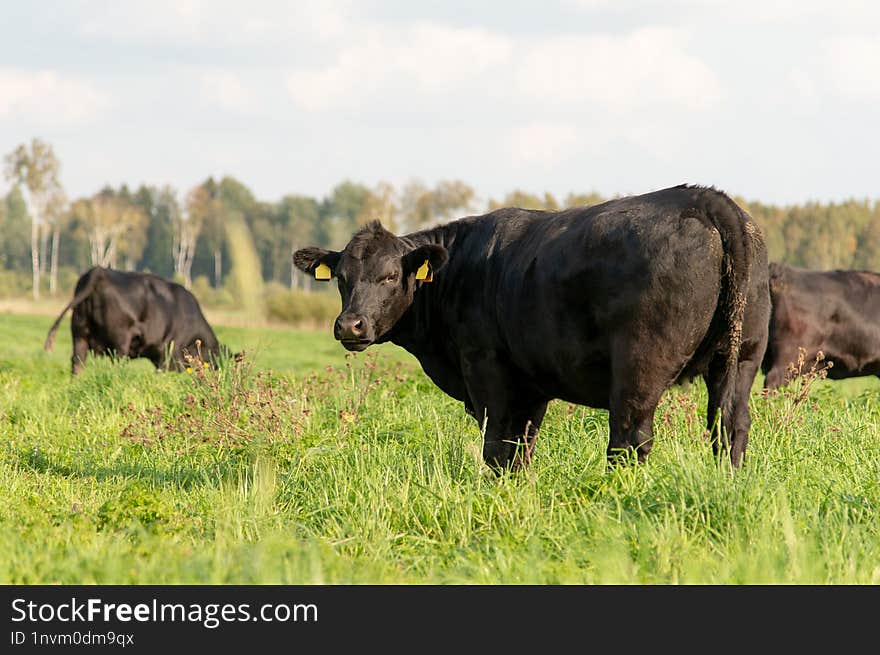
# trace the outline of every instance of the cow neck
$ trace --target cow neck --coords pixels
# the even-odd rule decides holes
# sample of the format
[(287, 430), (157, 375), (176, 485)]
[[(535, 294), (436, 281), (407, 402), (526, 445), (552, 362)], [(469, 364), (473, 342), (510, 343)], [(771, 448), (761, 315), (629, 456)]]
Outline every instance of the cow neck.
[(450, 279), (456, 243), (465, 227), (464, 221), (458, 220), (431, 229), (421, 231), (400, 237), (411, 249), (430, 244), (441, 245), (447, 249), (449, 259), (441, 274), (432, 283), (423, 283), (416, 293), (412, 305), (388, 334), (387, 340), (404, 348), (416, 356), (427, 351), (444, 351), (442, 338), (438, 344), (437, 336), (449, 332), (443, 328), (447, 317), (442, 311), (444, 290), (454, 283)]

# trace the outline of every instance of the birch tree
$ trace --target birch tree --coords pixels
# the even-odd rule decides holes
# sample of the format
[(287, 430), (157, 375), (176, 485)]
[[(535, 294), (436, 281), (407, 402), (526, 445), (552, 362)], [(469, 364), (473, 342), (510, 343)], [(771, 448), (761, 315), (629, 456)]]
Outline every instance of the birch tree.
[(187, 194), (184, 211), (175, 217), (172, 244), (172, 248), (174, 259), (174, 271), (183, 278), (185, 286), (188, 290), (192, 286), (191, 270), (198, 238), (206, 219), (214, 209), (215, 201), (208, 190), (200, 185), (195, 187)]
[(73, 207), (72, 214), (84, 229), (88, 238), (91, 266), (117, 268), (120, 254), (125, 255), (125, 243), (138, 243), (142, 251), (144, 242), (143, 233), (146, 228), (147, 217), (142, 210), (128, 201), (108, 193), (100, 193), (90, 198), (78, 200)]
[(59, 188), (57, 193), (53, 195), (48, 206), (48, 219), (52, 227), (51, 254), (51, 261), (49, 270), (50, 278), (49, 287), (50, 295), (55, 296), (57, 292), (57, 283), (61, 233), (69, 215), (67, 207), (67, 199), (63, 191)]
[(62, 191), (59, 177), (60, 163), (50, 145), (34, 137), (29, 145), (21, 144), (5, 157), (5, 177), (17, 186), (22, 187), (27, 191), (26, 198), (31, 219), (31, 253), (33, 296), (35, 300), (40, 298), (40, 283), (41, 263), (40, 256), (41, 234), (44, 229), (49, 209)]

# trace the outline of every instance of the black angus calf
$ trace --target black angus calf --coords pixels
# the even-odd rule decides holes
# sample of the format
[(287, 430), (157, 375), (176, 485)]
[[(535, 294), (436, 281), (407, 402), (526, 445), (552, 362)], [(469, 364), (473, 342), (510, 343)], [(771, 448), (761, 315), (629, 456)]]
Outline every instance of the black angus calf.
[(772, 263), (769, 268), (770, 274), (771, 313), (768, 344), (762, 366), (765, 377), (764, 388), (775, 389), (788, 383), (793, 377), (802, 373), (798, 368), (799, 349), (804, 348), (803, 359), (808, 364), (816, 362), (820, 351), (824, 356), (824, 363), (832, 365), (825, 371), (829, 380), (880, 374), (880, 275), (867, 271), (843, 270), (819, 271)]
[(66, 306), (50, 328), (44, 347), (47, 351), (51, 350), (59, 323), (68, 310), (72, 308), (71, 329), (73, 341), (72, 374), (80, 373), (88, 353), (149, 359), (156, 367), (175, 367), (179, 370), (187, 366), (186, 355), (206, 361), (218, 357), (221, 348), (213, 331), (203, 315), (195, 297), (182, 286), (151, 274), (119, 271), (95, 266), (78, 279), (73, 300)]
[(496, 470), (528, 463), (534, 441), (551, 398), (610, 410), (608, 457), (634, 449), (642, 462), (652, 448), (654, 412), (665, 388), (701, 374), (708, 385), (708, 416), (715, 452), (727, 447), (732, 464), (739, 465), (746, 448), (750, 426), (749, 392), (765, 350), (769, 312), (766, 251), (759, 227), (728, 196), (714, 189), (684, 185), (648, 194), (614, 200), (595, 206), (552, 212), (505, 208), (397, 238), (375, 221), (358, 232), (341, 252), (312, 247), (294, 253), (295, 266), (324, 280), (336, 276), (343, 306), (334, 326), (334, 335), (348, 351), (361, 351), (373, 343), (394, 342), (417, 357), (427, 375), (445, 392), (460, 401), (485, 431), (482, 457)]

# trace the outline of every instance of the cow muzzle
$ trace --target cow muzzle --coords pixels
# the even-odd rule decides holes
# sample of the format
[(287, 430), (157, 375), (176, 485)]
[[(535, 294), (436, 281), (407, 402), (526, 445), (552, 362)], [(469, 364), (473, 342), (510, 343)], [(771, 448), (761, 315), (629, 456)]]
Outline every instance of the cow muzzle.
[(373, 337), (366, 319), (362, 316), (354, 314), (341, 314), (336, 320), (334, 326), (334, 336), (348, 351), (361, 351), (367, 348), (373, 341)]

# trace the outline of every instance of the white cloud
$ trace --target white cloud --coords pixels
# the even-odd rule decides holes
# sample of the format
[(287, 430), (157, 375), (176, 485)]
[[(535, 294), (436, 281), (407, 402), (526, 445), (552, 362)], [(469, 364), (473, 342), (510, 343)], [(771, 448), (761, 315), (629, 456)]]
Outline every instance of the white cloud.
[(63, 75), (53, 70), (29, 71), (11, 68), (0, 68), (0, 120), (12, 120), (24, 123), (54, 126), (94, 121), (110, 104), (110, 96), (87, 80)]
[(514, 164), (521, 165), (537, 164), (543, 166), (554, 166), (575, 152), (579, 146), (578, 129), (571, 124), (563, 123), (536, 122), (516, 127), (512, 130), (509, 143), (509, 148)]
[(281, 43), (295, 36), (307, 34), (311, 37), (328, 38), (340, 36), (346, 30), (348, 0), (299, 0), (292, 2), (273, 0), (243, 3), (231, 0), (135, 0), (109, 3), (104, 1), (88, 0), (84, 5), (83, 17), (79, 25), (80, 31), (89, 36), (105, 38), (114, 41), (192, 43), (208, 45)]
[(798, 20), (822, 18), (828, 23), (834, 22), (863, 24), (867, 21), (880, 18), (880, 5), (870, 0), (738, 0), (734, 3), (730, 0), (566, 0), (567, 4), (589, 12), (597, 10), (605, 12), (643, 14), (647, 11), (661, 11), (675, 24), (680, 24), (680, 19), (687, 17), (713, 18), (737, 25), (749, 24), (754, 25), (778, 23), (791, 23)]
[(825, 59), (825, 73), (838, 92), (853, 100), (880, 101), (880, 43), (877, 39), (856, 35), (832, 37), (826, 41), (824, 49)]
[(527, 51), (517, 75), (517, 85), (521, 94), (533, 94), (560, 103), (572, 103), (614, 111), (651, 110), (672, 106), (699, 111), (713, 106), (722, 96), (721, 85), (711, 69), (697, 57), (687, 53), (684, 47), (686, 40), (683, 33), (672, 29), (644, 28), (622, 36), (608, 35), (566, 36), (543, 40)]
[(795, 68), (789, 72), (786, 78), (786, 83), (788, 87), (792, 89), (796, 100), (804, 102), (814, 102), (817, 96), (817, 89), (812, 77), (807, 71), (802, 68)]
[(437, 95), (455, 91), (456, 85), (475, 79), (510, 59), (513, 47), (511, 39), (480, 29), (460, 29), (424, 23), (398, 29), (384, 28), (366, 28), (357, 42), (341, 49), (334, 63), (323, 68), (294, 70), (287, 78), (289, 92), (296, 105), (308, 110), (318, 110), (349, 105), (367, 100), (379, 100), (390, 91), (398, 97), (415, 93)]
[(237, 74), (227, 71), (215, 70), (201, 73), (199, 76), (199, 80), (202, 97), (210, 104), (215, 104), (222, 108), (238, 112), (247, 112), (256, 106), (256, 100), (252, 91), (245, 85)]
[[(870, 188), (870, 165), (859, 165), (859, 175), (831, 175), (778, 187), (774, 181), (787, 171), (808, 170), (804, 152), (839, 153), (860, 137), (876, 146), (876, 110), (880, 105), (880, 3), (855, 0), (567, 0), (557, 4), (475, 5), (464, 12), (413, 3), (336, 0), (125, 0), (70, 0), (47, 22), (23, 2), (17, 43), (39, 43), (43, 71), (27, 73), (11, 61), (0, 67), (0, 138), (12, 143), (32, 124), (79, 124), (63, 137), (78, 140), (83, 181), (100, 169), (131, 178), (141, 175), (147, 160), (162, 172), (170, 145), (195, 137), (216, 144), (216, 154), (194, 144), (192, 158), (175, 162), (177, 172), (154, 174), (197, 178), (228, 155), (234, 173), (268, 196), (288, 190), (293, 178), (302, 192), (320, 193), (342, 178), (461, 177), (496, 194), (514, 186), (594, 187), (606, 193), (651, 187), (659, 176), (702, 180), (779, 197), (802, 185), (806, 194)], [(136, 135), (147, 135), (130, 161), (84, 170), (104, 133), (113, 135), (99, 143), (109, 157)], [(757, 143), (768, 144), (773, 156), (754, 159)], [(851, 156), (823, 159), (863, 163), (854, 150)]]
[(651, 27), (622, 35), (562, 36), (537, 40), (515, 38), (481, 29), (462, 29), (424, 23), (395, 28), (372, 28), (363, 30), (351, 44), (342, 48), (333, 62), (325, 67), (301, 68), (290, 73), (287, 79), (288, 92), (296, 105), (309, 111), (358, 107), (387, 101), (389, 111), (411, 107), (418, 99), (459, 98), (468, 103), (498, 103), (511, 113), (522, 112), (524, 106), (546, 110), (561, 106), (571, 111), (573, 106), (612, 113), (670, 109), (700, 112), (715, 105), (723, 95), (721, 83), (704, 61), (686, 51), (687, 40), (683, 31)]

